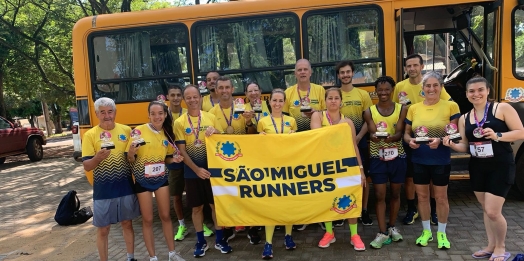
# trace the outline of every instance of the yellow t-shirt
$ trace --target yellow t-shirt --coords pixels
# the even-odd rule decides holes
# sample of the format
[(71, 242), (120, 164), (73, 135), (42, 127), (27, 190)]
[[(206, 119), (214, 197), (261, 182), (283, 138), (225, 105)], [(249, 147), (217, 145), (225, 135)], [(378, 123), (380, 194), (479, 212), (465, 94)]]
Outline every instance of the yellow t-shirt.
[[(135, 179), (141, 186), (151, 191), (154, 191), (161, 187), (167, 180), (168, 176), (166, 171), (147, 177), (146, 176), (146, 165), (150, 168), (160, 168), (162, 164), (165, 170), (165, 159), (173, 155), (174, 151), (174, 144), (170, 143), (165, 135), (163, 130), (155, 131), (148, 123), (136, 127), (135, 130), (140, 130), (140, 137), (147, 143), (144, 145), (139, 147), (136, 153), (136, 160), (131, 165)], [(126, 152), (128, 152), (133, 140), (130, 140), (127, 145)]]
[(187, 113), (187, 109), (185, 108), (181, 108), (181, 111), (177, 113), (173, 112), (171, 112), (172, 117), (173, 121), (173, 122), (177, 119), (182, 115), (185, 113)]
[[(386, 127), (386, 132), (391, 136), (395, 135), (396, 131), (396, 125), (400, 117), (402, 110), (402, 104), (395, 103), (395, 108), (392, 114), (388, 116), (383, 116), (378, 110), (376, 105), (371, 106), (370, 109), (371, 116), (375, 125), (381, 123), (385, 123)], [(402, 143), (402, 139), (398, 141), (390, 143), (386, 143), (382, 138), (379, 142), (370, 141), (370, 158), (380, 158), (379, 151), (380, 148), (391, 148), (396, 147), (398, 150), (398, 158), (405, 158), (406, 156)]]
[[(290, 133), (291, 130), (296, 131), (297, 127), (296, 123), (295, 118), (285, 115), (281, 118), (273, 118), (270, 116), (262, 118), (259, 122), (257, 126), (257, 130), (260, 134), (260, 132), (264, 132), (267, 134), (283, 134)], [(283, 131), (281, 130), (283, 126)], [(274, 119), (274, 124), (273, 122)]]
[(210, 95), (207, 95), (203, 97), (202, 102), (202, 110), (208, 112), (216, 105), (219, 103), (217, 102), (213, 102)]
[[(221, 132), (223, 131), (221, 125), (216, 121), (216, 117), (211, 113), (200, 111), (201, 115), (200, 120), (200, 129), (198, 126), (199, 117), (192, 117), (185, 113), (174, 122), (174, 130), (176, 139), (175, 144), (185, 144), (186, 152), (194, 163), (198, 166), (207, 169), (207, 159), (205, 139), (205, 132), (208, 127), (212, 126)], [(185, 178), (198, 178), (194, 171), (192, 170), (184, 164), (184, 174)], [(198, 138), (201, 142), (201, 147), (195, 146), (195, 132), (198, 128)], [(191, 125), (189, 122), (191, 119)]]
[[(452, 101), (440, 100), (435, 104), (427, 106), (422, 102), (414, 104), (409, 107), (405, 122), (412, 126), (412, 136), (415, 137), (414, 133), (419, 126), (423, 126), (427, 128), (427, 132), (426, 137), (434, 138), (438, 138), (446, 136), (445, 127), (452, 120), (460, 117), (460, 111), (458, 105)], [(431, 165), (445, 165), (450, 164), (450, 152), (449, 148), (441, 144), (439, 145), (437, 149), (430, 149), (427, 144), (423, 144), (417, 149), (412, 149), (412, 162), (420, 164)]]
[[(257, 125), (260, 120), (264, 117), (268, 116), (270, 114), (269, 109), (267, 105), (266, 101), (262, 100), (262, 113), (255, 113), (255, 114), (252, 120), (253, 124)], [(251, 111), (253, 110), (251, 105), (250, 103), (246, 103), (245, 105), (246, 107), (246, 111)]]
[[(286, 97), (286, 101), (284, 105), (283, 111), (287, 113), (296, 120), (298, 129), (297, 131), (303, 131), (310, 130), (311, 119), (307, 117), (303, 117), (300, 109), (301, 105), (300, 98), (301, 96), (303, 98), (307, 96), (308, 91), (300, 91), (300, 96), (298, 92), (298, 87), (296, 84), (285, 90)], [(323, 86), (318, 85), (311, 83), (310, 86), (309, 96), (310, 102), (310, 107), (314, 110), (320, 111), (326, 109), (325, 98), (325, 90)]]
[(221, 109), (220, 105), (216, 104), (209, 112), (215, 116), (216, 120), (219, 124), (221, 130), (225, 132), (228, 126), (232, 126), (234, 129), (234, 134), (246, 134), (246, 126), (245, 119), (242, 114), (238, 114), (232, 113), (232, 107), (225, 109)]
[(356, 132), (359, 133), (362, 127), (365, 123), (363, 116), (363, 112), (373, 105), (370, 97), (368, 92), (364, 90), (355, 87), (349, 92), (342, 91), (342, 106), (340, 110), (343, 115), (347, 118), (351, 119), (355, 126)]
[[(110, 140), (115, 146), (107, 158), (100, 162), (93, 171), (93, 200), (109, 199), (134, 194), (132, 186), (133, 183), (131, 173), (131, 167), (126, 159), (124, 152), (131, 132), (131, 128), (125, 125), (116, 123), (114, 129), (107, 131), (111, 135)], [(92, 158), (101, 150), (102, 140), (101, 135), (105, 130), (96, 125), (86, 132), (83, 137), (82, 144), (82, 159), (87, 160)]]
[[(425, 95), (422, 89), (422, 82), (416, 85), (411, 84), (408, 79), (406, 79), (397, 83), (394, 89), (393, 100), (395, 102), (407, 105), (413, 104), (421, 102), (425, 100)], [(442, 87), (440, 98), (447, 101), (451, 100), (451, 96), (447, 93), (444, 87)]]
[[(322, 111), (321, 114), (322, 116), (321, 127), (325, 127), (330, 126), (335, 124), (339, 124), (341, 122), (331, 122), (334, 124), (331, 124), (327, 116), (327, 111)], [(345, 118), (343, 114), (341, 114), (340, 118), (341, 120)], [(344, 122), (344, 124), (348, 124), (346, 123)]]

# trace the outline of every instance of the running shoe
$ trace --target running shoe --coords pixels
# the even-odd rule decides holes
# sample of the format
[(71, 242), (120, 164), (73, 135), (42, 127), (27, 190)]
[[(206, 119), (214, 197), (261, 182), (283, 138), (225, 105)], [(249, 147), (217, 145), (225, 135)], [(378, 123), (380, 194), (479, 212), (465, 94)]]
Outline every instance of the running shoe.
[(433, 225), (437, 225), (438, 224), (438, 220), (436, 212), (435, 213), (431, 213), (430, 223)]
[(272, 244), (270, 244), (266, 242), (264, 246), (263, 255), (262, 253), (262, 258), (266, 260), (274, 258), (273, 257), (273, 255)]
[(324, 222), (319, 222), (321, 223), (318, 223), (321, 228), (321, 229), (325, 231), (326, 230)]
[(433, 239), (432, 234), (430, 230), (423, 230), (421, 236), (418, 237), (416, 241), (416, 244), (420, 246), (424, 246), (424, 247), (428, 245), (428, 242), (433, 241)]
[(215, 249), (220, 250), (221, 253), (223, 254), (227, 254), (233, 251), (231, 246), (230, 246), (226, 240), (222, 240), (220, 243), (216, 243), (215, 245)]
[(356, 251), (364, 251), (366, 250), (365, 245), (358, 234), (356, 234), (351, 237), (351, 243)]
[(195, 246), (194, 255), (194, 257), (200, 257), (205, 256), (205, 253), (209, 248), (207, 244), (207, 242), (202, 242), (204, 243), (197, 242)]
[(149, 260), (150, 261), (158, 261), (158, 259), (155, 255), (154, 257), (150, 257)]
[(367, 210), (363, 210), (359, 219), (364, 226), (369, 226), (373, 225), (373, 220), (371, 219)]
[(395, 242), (403, 240), (403, 236), (399, 233), (399, 230), (395, 227), (389, 227), (388, 230), (388, 232), (392, 240), (393, 241)]
[(333, 221), (333, 225), (336, 227), (340, 227), (344, 225), (345, 220), (343, 219), (339, 220)]
[(281, 230), (282, 226), (275, 226), (275, 230)]
[(419, 217), (419, 212), (418, 214), (417, 210), (408, 210), (405, 217), (404, 216), (403, 222), (405, 225), (409, 225), (414, 224), (415, 220)]
[(331, 245), (329, 244), (336, 242), (336, 237), (335, 239), (334, 233), (332, 233), (326, 232), (323, 237), (320, 241), (318, 245), (318, 247), (323, 248), (327, 248)]
[(235, 232), (241, 232), (245, 231), (245, 227), (243, 226), (236, 226), (235, 228)]
[(377, 233), (376, 237), (370, 244), (371, 247), (375, 249), (379, 249), (382, 248), (383, 245), (387, 245), (391, 244), (392, 241), (389, 235), (386, 235), (382, 233)]
[(177, 241), (183, 241), (181, 240), (185, 239), (185, 236), (188, 235), (188, 230), (186, 226), (180, 225), (178, 228), (177, 234), (175, 235), (174, 240)]
[(293, 225), (293, 230), (302, 231), (306, 229), (307, 225), (308, 224), (301, 224), (299, 225)]
[(182, 258), (179, 252), (171, 252), (169, 255), (169, 261), (186, 261), (186, 260)]
[(234, 233), (232, 228), (223, 228), (223, 234), (224, 238), (222, 239), (227, 242), (235, 237), (235, 233)]
[(213, 230), (209, 229), (206, 225), (207, 224), (203, 224), (203, 228), (204, 236), (206, 237), (210, 237), (214, 235), (214, 234)]
[(133, 258), (128, 258), (127, 261), (139, 261), (137, 259)]
[(261, 240), (261, 239), (258, 233), (258, 229), (255, 227), (251, 227), (248, 231), (247, 236), (250, 240), (250, 244), (255, 245), (259, 244)]
[(291, 235), (286, 235), (285, 237), (284, 244), (286, 248), (286, 250), (294, 250), (296, 247), (296, 245), (294, 241), (293, 240)]
[(441, 232), (437, 232), (438, 248), (441, 249), (450, 249), (450, 243), (447, 238), (446, 233)]

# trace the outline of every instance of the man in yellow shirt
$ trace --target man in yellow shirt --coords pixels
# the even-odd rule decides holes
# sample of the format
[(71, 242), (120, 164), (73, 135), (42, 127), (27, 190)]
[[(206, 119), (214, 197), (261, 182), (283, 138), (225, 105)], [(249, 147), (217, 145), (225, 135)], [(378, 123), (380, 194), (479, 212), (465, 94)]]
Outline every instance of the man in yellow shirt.
[(314, 111), (324, 110), (326, 109), (325, 100), (325, 90), (323, 86), (311, 83), (310, 79), (312, 71), (310, 62), (306, 59), (301, 59), (296, 62), (295, 69), (295, 75), (298, 83), (285, 90), (286, 98), (283, 111), (288, 114), (296, 120), (298, 129), (297, 131), (303, 131), (310, 130), (311, 116)]
[[(425, 101), (425, 94), (422, 88), (422, 71), (424, 68), (423, 60), (421, 56), (417, 54), (411, 54), (405, 58), (404, 62), (405, 70), (408, 74), (409, 78), (397, 83), (394, 89), (393, 101), (399, 103), (406, 105), (409, 105)], [(411, 161), (411, 148), (405, 144), (404, 148), (408, 157), (407, 164), (408, 165), (407, 169), (405, 185), (405, 192), (408, 204), (408, 210), (404, 219), (403, 223), (407, 225), (413, 224), (415, 220), (419, 215), (415, 203), (415, 186), (413, 180), (413, 165)], [(437, 224), (436, 207), (435, 197), (431, 197), (431, 223)], [(451, 98), (444, 88), (443, 88), (439, 97), (443, 100), (451, 100)]]
[(208, 112), (217, 104), (220, 100), (218, 93), (216, 91), (216, 85), (217, 79), (221, 76), (215, 71), (211, 71), (207, 73), (206, 78), (206, 87), (208, 90), (210, 94), (206, 96), (203, 97), (202, 102), (202, 110)]

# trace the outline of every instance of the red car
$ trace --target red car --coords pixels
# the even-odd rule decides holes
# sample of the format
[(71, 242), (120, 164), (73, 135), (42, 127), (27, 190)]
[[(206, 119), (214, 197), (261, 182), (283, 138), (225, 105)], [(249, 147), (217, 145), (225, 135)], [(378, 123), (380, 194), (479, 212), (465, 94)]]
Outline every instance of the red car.
[(40, 161), (43, 157), (43, 148), (42, 146), (46, 144), (46, 140), (44, 134), (40, 129), (34, 128), (16, 127), (13, 123), (0, 116), (0, 164), (4, 163), (7, 156), (11, 156), (23, 154), (27, 154), (31, 161)]

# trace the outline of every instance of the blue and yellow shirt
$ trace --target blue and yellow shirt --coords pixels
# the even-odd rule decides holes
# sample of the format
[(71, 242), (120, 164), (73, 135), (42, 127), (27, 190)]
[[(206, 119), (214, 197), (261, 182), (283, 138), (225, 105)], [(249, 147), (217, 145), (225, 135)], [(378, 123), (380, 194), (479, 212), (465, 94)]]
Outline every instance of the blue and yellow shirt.
[[(281, 115), (284, 117), (278, 118), (273, 118), (274, 124), (270, 116), (262, 118), (259, 122), (257, 126), (257, 130), (260, 134), (260, 132), (265, 132), (266, 134), (283, 134), (281, 133), (288, 134), (291, 130), (296, 131), (297, 127), (296, 122), (294, 118), (286, 115)], [(283, 133), (282, 130), (282, 125), (283, 127)], [(278, 133), (277, 132), (278, 129)]]
[[(297, 84), (296, 84), (285, 90), (286, 97), (286, 101), (284, 105), (283, 111), (287, 113), (296, 120), (298, 129), (297, 131), (303, 131), (310, 130), (311, 119), (307, 117), (303, 117), (300, 110), (301, 106), (300, 97), (304, 98), (308, 95), (308, 91), (301, 91), (299, 96)], [(323, 86), (318, 85), (311, 83), (309, 92), (310, 106), (313, 110), (321, 111), (326, 109), (325, 98), (325, 90)]]
[[(198, 130), (198, 139), (202, 142), (202, 146), (198, 147), (194, 145), (196, 138), (194, 132), (198, 127), (198, 123), (199, 117), (194, 117), (190, 116), (186, 113), (176, 120), (174, 124), (174, 130), (176, 139), (175, 144), (185, 144), (186, 151), (188, 155), (197, 166), (207, 169), (207, 159), (205, 139), (205, 132), (208, 127), (212, 126), (219, 131), (222, 132), (223, 130), (221, 126), (217, 121), (214, 115), (208, 112), (200, 111), (201, 115), (200, 123), (200, 127)], [(186, 165), (184, 165), (184, 178), (198, 178), (194, 171)], [(191, 124), (188, 122), (191, 121)]]
[[(395, 103), (395, 108), (391, 115), (387, 116), (382, 115), (377, 109), (376, 105), (371, 106), (370, 109), (371, 116), (375, 125), (382, 122), (386, 124), (386, 132), (391, 136), (395, 135), (396, 129), (396, 125), (400, 117), (402, 109), (402, 104)], [(390, 143), (386, 143), (382, 139), (378, 142), (370, 141), (370, 157), (378, 159), (380, 158), (379, 149), (391, 148), (396, 147), (398, 150), (398, 158), (406, 158), (406, 154), (402, 145), (402, 139), (398, 141)]]
[[(225, 132), (228, 126), (227, 122), (231, 120), (230, 124), (234, 129), (234, 134), (246, 134), (246, 127), (245, 118), (240, 114), (231, 114), (233, 108), (232, 107), (221, 109), (220, 105), (217, 104), (208, 112), (213, 115), (220, 126), (220, 128), (215, 127), (216, 129), (220, 129)], [(225, 120), (227, 116), (227, 121)]]
[[(157, 131), (152, 128), (149, 123), (138, 126), (135, 128), (141, 132), (141, 137), (147, 143), (144, 145), (139, 147), (136, 153), (136, 160), (131, 164), (135, 180), (143, 187), (149, 190), (156, 190), (162, 186), (168, 179), (168, 173), (164, 171), (164, 174), (147, 177), (145, 171), (147, 165), (165, 164), (165, 159), (172, 156), (174, 152), (174, 144), (170, 143), (168, 138), (164, 134), (163, 130)], [(133, 140), (131, 140), (127, 143), (126, 152), (128, 152)]]
[[(341, 90), (342, 94), (342, 106), (340, 110), (345, 117), (351, 119), (355, 125), (356, 134), (360, 133), (361, 130), (365, 122), (363, 118), (363, 112), (369, 108), (373, 104), (370, 97), (368, 92), (364, 90), (354, 87), (351, 91), (347, 92)], [(360, 141), (358, 145), (361, 148), (367, 148), (367, 135), (364, 135)]]
[[(394, 102), (404, 104), (404, 105), (411, 104), (415, 104), (421, 102), (425, 100), (425, 94), (422, 88), (422, 82), (418, 84), (414, 85), (409, 82), (409, 78), (397, 83), (394, 89), (393, 100)], [(440, 98), (447, 101), (451, 100), (451, 96), (447, 93), (444, 87), (442, 87)]]
[[(124, 154), (130, 136), (131, 128), (125, 125), (116, 123), (114, 129), (106, 131), (111, 134), (110, 140), (114, 143), (115, 147), (106, 159), (100, 162), (98, 166), (93, 171), (93, 200), (111, 199), (134, 194), (132, 184), (131, 168)], [(82, 156), (83, 160), (87, 160), (93, 158), (100, 149), (103, 142), (100, 135), (106, 130), (96, 126), (86, 132), (83, 137), (82, 144)]]
[[(173, 124), (174, 126), (174, 121), (180, 117), (182, 115), (188, 112), (186, 108), (181, 108), (181, 111), (177, 113), (171, 112), (171, 115), (173, 120)], [(169, 170), (172, 170), (181, 169), (184, 167), (184, 163), (182, 162), (178, 163), (173, 163), (166, 165)]]
[[(460, 111), (458, 106), (454, 101), (441, 100), (435, 104), (427, 106), (422, 102), (414, 104), (409, 107), (405, 122), (410, 125), (411, 125), (413, 133), (419, 126), (425, 126), (428, 130), (427, 137), (432, 138), (438, 138), (446, 136), (445, 127), (452, 120), (460, 117)], [(417, 149), (412, 149), (412, 162), (427, 165), (445, 165), (450, 164), (450, 148), (443, 145), (441, 143), (437, 149), (430, 149), (427, 144), (423, 144)], [(416, 137), (415, 136), (412, 132), (412, 137)]]

